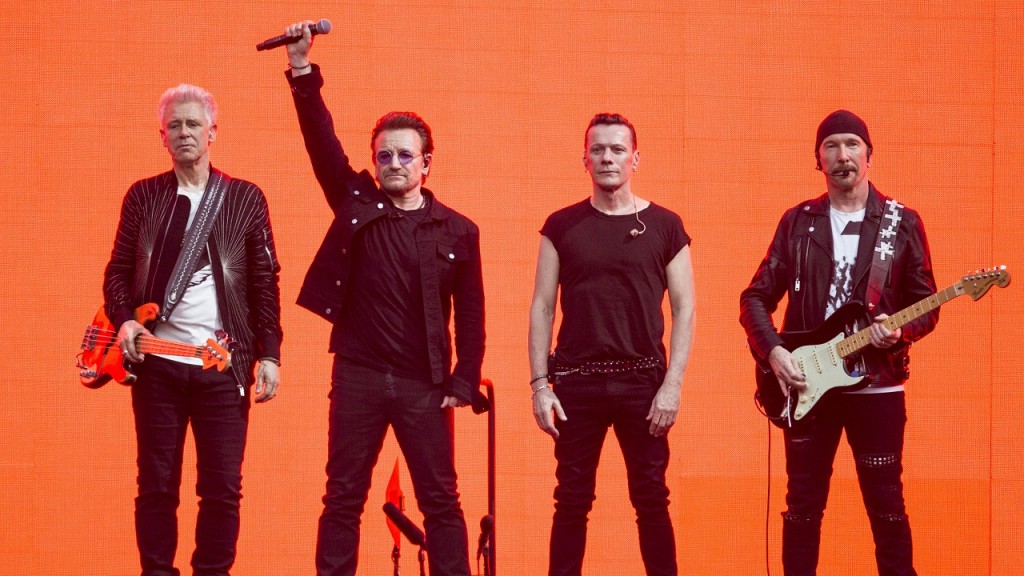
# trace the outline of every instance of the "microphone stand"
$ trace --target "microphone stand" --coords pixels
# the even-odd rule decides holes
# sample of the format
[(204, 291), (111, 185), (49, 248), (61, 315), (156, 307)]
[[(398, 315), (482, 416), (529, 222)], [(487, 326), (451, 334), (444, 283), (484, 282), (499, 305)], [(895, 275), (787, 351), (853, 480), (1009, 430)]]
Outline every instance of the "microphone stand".
[(488, 413), (488, 513), (491, 518), (491, 528), (490, 533), (483, 544), (482, 553), (484, 560), (484, 576), (495, 576), (495, 536), (496, 528), (494, 524), (496, 503), (496, 427), (494, 389), (493, 382), (486, 380), (487, 395), (491, 408)]
[(477, 562), (477, 570), (479, 570), (481, 557), (484, 562), (483, 573), (476, 576), (495, 576), (495, 520), (496, 486), (496, 430), (495, 407), (493, 384), (489, 379), (481, 379), (481, 385), (487, 389), (487, 399), (490, 405), (488, 413), (488, 443), (487, 452), (488, 456), (487, 469), (488, 482), (487, 486), (488, 502), (488, 512), (481, 520), (476, 558)]
[(493, 561), (493, 557), (491, 552), (490, 541), (491, 537), (489, 535), (481, 544), (477, 554), (478, 560), (482, 557), (484, 563), (483, 576), (494, 576), (492, 567)]

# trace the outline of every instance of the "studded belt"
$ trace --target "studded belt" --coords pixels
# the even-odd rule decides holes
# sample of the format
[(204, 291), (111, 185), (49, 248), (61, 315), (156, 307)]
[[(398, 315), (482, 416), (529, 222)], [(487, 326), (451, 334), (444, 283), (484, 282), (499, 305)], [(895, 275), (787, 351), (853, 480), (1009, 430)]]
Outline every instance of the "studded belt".
[(576, 365), (566, 364), (557, 361), (553, 357), (549, 358), (549, 373), (555, 376), (564, 376), (572, 374), (586, 375), (593, 374), (608, 374), (628, 372), (658, 367), (662, 364), (660, 358), (653, 356), (637, 359), (593, 361)]

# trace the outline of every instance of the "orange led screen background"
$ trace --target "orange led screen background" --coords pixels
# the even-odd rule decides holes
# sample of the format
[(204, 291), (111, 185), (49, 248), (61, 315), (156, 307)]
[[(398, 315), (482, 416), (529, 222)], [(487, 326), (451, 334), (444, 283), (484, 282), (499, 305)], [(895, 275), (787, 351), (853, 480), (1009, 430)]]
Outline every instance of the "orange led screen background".
[[(1011, 273), (1024, 273), (1021, 188), (1024, 60), (1024, 6), (1018, 0), (914, 2), (721, 0), (715, 2), (374, 0), (337, 2), (160, 0), (76, 2), (10, 0), (0, 5), (0, 57), (4, 68), (0, 183), (1, 315), (9, 343), (0, 409), (0, 574), (137, 575), (132, 514), (135, 491), (135, 442), (128, 390), (115, 383), (95, 392), (81, 387), (74, 364), (83, 331), (101, 302), (101, 274), (110, 252), (122, 195), (132, 182), (171, 167), (159, 140), (155, 106), (162, 90), (185, 81), (213, 91), (222, 109), (212, 162), (230, 174), (257, 182), (267, 194), (282, 267), (283, 383), (278, 399), (253, 408), (244, 470), (242, 525), (235, 575), (312, 573), (316, 525), (325, 484), (329, 325), (294, 304), (301, 280), (330, 220), (303, 147), (286, 82), (284, 50), (257, 53), (253, 47), (295, 20), (329, 18), (335, 30), (316, 40), (312, 56), (326, 75), (325, 98), (356, 168), (369, 167), (369, 132), (375, 120), (388, 110), (416, 110), (432, 125), (437, 145), (430, 184), (442, 200), (475, 220), (481, 228), (488, 317), (484, 375), (494, 381), (497, 404), (497, 570), (504, 575), (543, 574), (546, 568), (554, 475), (553, 442), (535, 427), (529, 403), (526, 335), (539, 228), (549, 212), (589, 196), (590, 182), (582, 163), (584, 127), (596, 111), (620, 111), (637, 125), (641, 159), (633, 190), (680, 213), (693, 240), (699, 325), (672, 445), (669, 479), (681, 574), (764, 574), (768, 434), (752, 403), (752, 364), (738, 320), (738, 294), (750, 279), (785, 208), (825, 191), (811, 151), (817, 122), (835, 108), (849, 108), (867, 120), (875, 146), (871, 177), (877, 187), (923, 214), (940, 289), (979, 267), (1006, 263)], [(958, 299), (944, 306), (937, 331), (914, 347), (904, 474), (918, 569), (922, 574), (1015, 575), (1021, 562), (1022, 440), (1020, 359), (1022, 303), (1019, 281), (980, 300)], [(602, 459), (584, 574), (642, 575), (621, 455), (610, 438)], [(871, 538), (846, 445), (838, 456), (822, 543), (823, 574), (873, 573)], [(471, 543), (486, 507), (486, 417), (457, 413), (458, 470)], [(363, 520), (360, 574), (389, 574), (391, 543), (380, 507), (398, 449), (388, 437)], [(780, 433), (773, 434), (768, 548), (773, 573), (781, 574), (779, 554), (784, 477)], [(183, 480), (178, 566), (187, 569), (196, 514), (193, 448), (188, 446)], [(413, 521), (422, 522), (403, 463), (403, 484)], [(416, 574), (415, 549), (404, 545), (402, 570)]]

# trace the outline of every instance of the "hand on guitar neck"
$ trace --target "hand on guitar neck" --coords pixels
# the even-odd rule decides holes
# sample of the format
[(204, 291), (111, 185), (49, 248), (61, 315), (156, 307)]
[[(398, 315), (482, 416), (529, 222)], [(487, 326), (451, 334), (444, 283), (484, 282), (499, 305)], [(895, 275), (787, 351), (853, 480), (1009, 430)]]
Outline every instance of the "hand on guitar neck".
[(869, 327), (869, 339), (872, 346), (881, 349), (887, 349), (898, 343), (902, 335), (902, 327), (897, 327), (891, 330), (885, 322), (889, 317), (887, 314), (880, 314), (874, 318), (875, 322)]
[(937, 309), (943, 304), (962, 295), (968, 295), (974, 300), (981, 299), (993, 286), (1007, 287), (1011, 276), (1004, 265), (968, 274), (952, 285), (890, 315), (881, 314), (868, 321), (870, 317), (865, 306), (858, 302), (849, 302), (837, 310), (820, 326), (813, 330), (779, 333), (783, 343), (769, 351), (767, 364), (755, 354), (758, 365), (755, 371), (757, 386), (755, 401), (762, 412), (776, 425), (784, 428), (805, 417), (827, 393), (856, 391), (870, 384), (872, 376), (853, 368), (850, 363), (856, 361), (862, 350), (870, 346), (886, 350), (900, 342), (903, 336), (902, 327)]

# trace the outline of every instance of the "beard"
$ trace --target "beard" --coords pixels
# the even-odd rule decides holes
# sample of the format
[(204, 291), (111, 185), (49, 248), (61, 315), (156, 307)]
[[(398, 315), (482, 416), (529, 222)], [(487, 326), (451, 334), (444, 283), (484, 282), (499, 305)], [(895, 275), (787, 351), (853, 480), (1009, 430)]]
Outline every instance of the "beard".
[(410, 173), (396, 173), (382, 174), (378, 179), (379, 188), (388, 194), (394, 196), (400, 196), (416, 188), (422, 184), (422, 180), (416, 180)]

